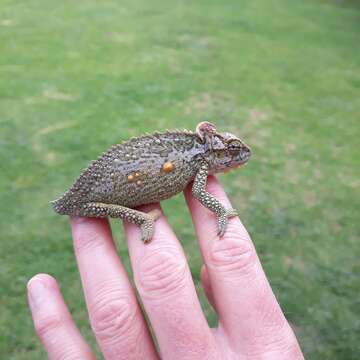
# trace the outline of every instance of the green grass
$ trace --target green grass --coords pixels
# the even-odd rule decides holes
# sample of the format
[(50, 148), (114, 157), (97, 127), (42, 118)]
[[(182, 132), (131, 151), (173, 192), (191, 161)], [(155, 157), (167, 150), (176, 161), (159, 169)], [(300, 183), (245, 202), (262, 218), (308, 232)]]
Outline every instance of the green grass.
[[(48, 272), (57, 278), (77, 323), (89, 341), (94, 342), (90, 332), (66, 218), (55, 215), (47, 203), (63, 192), (86, 164), (110, 145), (146, 131), (184, 127), (193, 129), (199, 120), (212, 119), (220, 128), (241, 135), (254, 149), (253, 159), (244, 170), (220, 177), (252, 236), (267, 274), (285, 313), (295, 330), (308, 359), (360, 359), (360, 309), (359, 297), (360, 259), (359, 233), (360, 159), (359, 143), (360, 133), (360, 7), (357, 1), (294, 0), (156, 1), (31, 1), (0, 0), (0, 225), (1, 231), (0, 254), (0, 359), (41, 359), (46, 357), (34, 334), (26, 304), (25, 285), (29, 277), (39, 272)], [(182, 196), (163, 203), (165, 210), (184, 246), (198, 288), (201, 262), (194, 239), (193, 230)], [(115, 221), (114, 226), (120, 254), (129, 268), (121, 227)], [(210, 323), (215, 325), (215, 319), (201, 294)]]

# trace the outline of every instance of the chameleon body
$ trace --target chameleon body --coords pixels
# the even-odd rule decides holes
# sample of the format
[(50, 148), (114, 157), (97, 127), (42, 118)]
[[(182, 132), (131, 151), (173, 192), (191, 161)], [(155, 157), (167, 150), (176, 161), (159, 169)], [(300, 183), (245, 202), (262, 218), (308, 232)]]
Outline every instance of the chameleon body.
[(146, 213), (133, 209), (137, 206), (157, 202), (171, 197), (184, 190), (189, 183), (193, 180), (192, 194), (206, 207), (217, 215), (220, 237), (224, 234), (228, 218), (237, 215), (235, 209), (225, 209), (223, 205), (205, 190), (207, 176), (213, 173), (222, 172), (241, 165), (247, 162), (251, 153), (250, 148), (240, 139), (229, 133), (219, 133), (213, 124), (205, 121), (197, 125), (196, 132), (186, 131), (170, 131), (137, 137), (112, 147), (101, 155), (86, 168), (72, 186), (62, 197), (52, 202), (53, 209), (59, 214), (75, 216), (106, 217), (120, 218), (139, 225), (142, 231), (142, 240), (146, 242), (150, 241), (154, 230), (154, 222), (159, 216), (158, 210)]

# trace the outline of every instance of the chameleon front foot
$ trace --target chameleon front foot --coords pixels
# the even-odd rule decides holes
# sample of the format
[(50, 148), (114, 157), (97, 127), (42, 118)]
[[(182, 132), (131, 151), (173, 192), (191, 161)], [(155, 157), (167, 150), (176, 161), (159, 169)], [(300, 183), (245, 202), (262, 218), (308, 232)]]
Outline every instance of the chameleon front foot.
[(224, 235), (225, 231), (228, 221), (229, 218), (238, 216), (237, 210), (235, 209), (229, 208), (231, 209), (225, 209), (225, 210), (218, 218), (218, 234), (221, 238)]
[(219, 200), (212, 195), (206, 191), (206, 184), (207, 178), (209, 171), (209, 165), (204, 162), (196, 175), (192, 189), (192, 193), (204, 206), (217, 215), (218, 221), (218, 234), (220, 238), (224, 235), (229, 218), (234, 217), (239, 215), (236, 210), (231, 208), (227, 209), (221, 204)]

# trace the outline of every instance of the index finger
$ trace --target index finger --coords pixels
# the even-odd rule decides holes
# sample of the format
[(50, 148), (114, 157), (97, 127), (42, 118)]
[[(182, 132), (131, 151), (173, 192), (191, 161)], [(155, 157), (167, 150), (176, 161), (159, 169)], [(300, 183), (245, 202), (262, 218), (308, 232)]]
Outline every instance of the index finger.
[[(191, 214), (197, 236), (210, 280), (214, 298), (219, 317), (220, 326), (224, 329), (234, 346), (239, 350), (250, 353), (261, 344), (263, 349), (269, 347), (273, 349), (280, 340), (287, 339), (298, 349), (298, 345), (293, 333), (284, 316), (268, 282), (256, 253), (255, 248), (245, 228), (239, 218), (230, 218), (224, 237), (219, 238), (217, 234), (217, 221), (216, 216), (198, 202), (191, 194), (191, 188), (186, 188), (185, 195)], [(231, 207), (230, 202), (218, 181), (213, 177), (208, 177), (207, 191), (217, 198), (227, 208)]]

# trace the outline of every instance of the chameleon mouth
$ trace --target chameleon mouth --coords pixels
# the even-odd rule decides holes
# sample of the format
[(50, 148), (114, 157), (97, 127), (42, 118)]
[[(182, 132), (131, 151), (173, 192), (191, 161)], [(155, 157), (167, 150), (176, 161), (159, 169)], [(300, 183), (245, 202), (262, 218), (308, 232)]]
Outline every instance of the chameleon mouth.
[(226, 167), (223, 171), (224, 173), (228, 173), (230, 171), (234, 169), (240, 168), (242, 166), (247, 164), (247, 161), (245, 160), (241, 162), (231, 166)]

